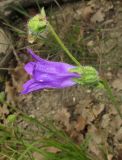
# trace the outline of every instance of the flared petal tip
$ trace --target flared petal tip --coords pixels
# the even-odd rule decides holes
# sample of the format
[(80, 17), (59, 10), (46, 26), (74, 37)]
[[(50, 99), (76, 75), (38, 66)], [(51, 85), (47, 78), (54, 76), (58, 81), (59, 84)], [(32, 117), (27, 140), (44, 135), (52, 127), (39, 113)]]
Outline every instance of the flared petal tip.
[(34, 53), (31, 49), (27, 48), (27, 51), (32, 57), (33, 58), (37, 61), (42, 61), (42, 59)]
[(32, 75), (33, 73), (34, 68), (35, 64), (35, 62), (31, 62), (27, 63), (24, 67), (25, 71), (29, 74)]

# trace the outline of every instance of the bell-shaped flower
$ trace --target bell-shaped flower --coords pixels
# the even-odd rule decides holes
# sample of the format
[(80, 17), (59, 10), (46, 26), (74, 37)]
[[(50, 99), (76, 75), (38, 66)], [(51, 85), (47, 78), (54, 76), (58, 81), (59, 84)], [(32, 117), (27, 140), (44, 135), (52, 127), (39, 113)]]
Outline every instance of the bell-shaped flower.
[(34, 54), (32, 50), (28, 49), (29, 54), (32, 56), (35, 61), (27, 63), (25, 66), (25, 69), (27, 73), (31, 75), (31, 79), (24, 84), (23, 87), (23, 91), (20, 93), (25, 94), (26, 94), (33, 91), (45, 89), (50, 88), (63, 88), (72, 86), (76, 84), (77, 82), (72, 79), (77, 79), (81, 78), (81, 74), (70, 71), (71, 70), (77, 67), (66, 63), (49, 61), (45, 60)]

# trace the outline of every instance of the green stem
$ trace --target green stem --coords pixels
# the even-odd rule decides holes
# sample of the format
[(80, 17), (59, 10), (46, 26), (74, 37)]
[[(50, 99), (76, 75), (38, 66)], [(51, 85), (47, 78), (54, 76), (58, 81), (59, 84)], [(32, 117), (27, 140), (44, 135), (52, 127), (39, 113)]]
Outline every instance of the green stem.
[(9, 70), (7, 71), (11, 70), (10, 71), (14, 70), (14, 68), (0, 68), (0, 70)]
[(116, 100), (115, 96), (114, 96), (110, 87), (106, 80), (103, 80), (102, 82), (108, 94), (109, 98), (114, 106), (121, 119), (122, 119), (122, 115), (119, 105), (118, 107), (118, 102)]
[(63, 43), (62, 41), (57, 34), (49, 22), (48, 24), (49, 30), (50, 30), (53, 36), (54, 36), (58, 43), (65, 52), (70, 58), (74, 63), (75, 61), (75, 64), (81, 67), (81, 65), (72, 54), (66, 47)]

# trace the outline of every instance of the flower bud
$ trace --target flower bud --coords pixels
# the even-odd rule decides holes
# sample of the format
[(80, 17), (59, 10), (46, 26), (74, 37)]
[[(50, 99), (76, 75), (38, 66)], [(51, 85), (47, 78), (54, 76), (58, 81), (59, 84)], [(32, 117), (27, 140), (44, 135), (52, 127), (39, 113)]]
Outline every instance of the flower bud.
[(98, 85), (100, 78), (99, 80), (99, 76), (98, 73), (94, 67), (88, 66), (80, 66), (82, 67), (77, 67), (70, 70), (71, 72), (75, 72), (80, 74), (82, 76), (79, 78), (74, 78), (74, 81), (78, 83), (78, 84), (91, 86), (92, 85)]
[(44, 8), (41, 9), (41, 13), (36, 15), (30, 19), (27, 26), (28, 28), (28, 41), (31, 43), (33, 43), (37, 37), (37, 35), (41, 34), (41, 33), (45, 32), (47, 25), (47, 23), (45, 11)]

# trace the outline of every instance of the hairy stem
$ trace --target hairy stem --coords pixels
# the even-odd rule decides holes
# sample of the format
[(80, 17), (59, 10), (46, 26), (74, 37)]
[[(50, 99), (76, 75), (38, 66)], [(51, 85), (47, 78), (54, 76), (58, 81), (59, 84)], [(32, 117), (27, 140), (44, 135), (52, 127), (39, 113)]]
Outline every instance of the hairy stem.
[(70, 58), (73, 62), (75, 62), (76, 65), (82, 67), (81, 65), (72, 54), (67, 48), (57, 34), (54, 30), (50, 23), (48, 23), (49, 30), (50, 30), (53, 36), (54, 36), (58, 43), (65, 52)]

